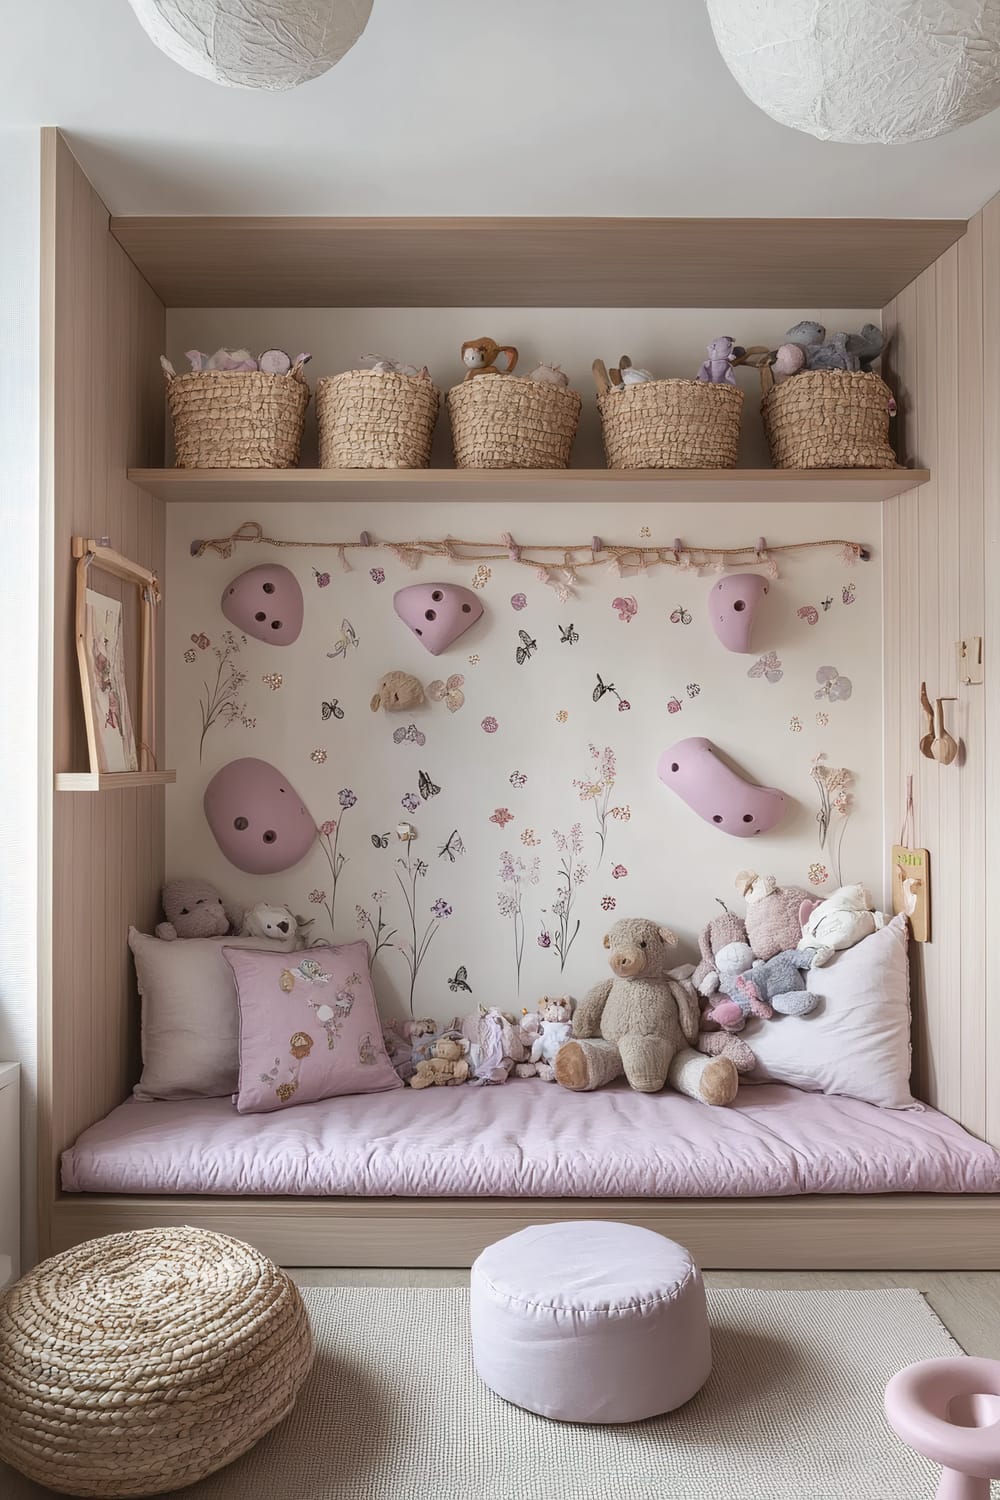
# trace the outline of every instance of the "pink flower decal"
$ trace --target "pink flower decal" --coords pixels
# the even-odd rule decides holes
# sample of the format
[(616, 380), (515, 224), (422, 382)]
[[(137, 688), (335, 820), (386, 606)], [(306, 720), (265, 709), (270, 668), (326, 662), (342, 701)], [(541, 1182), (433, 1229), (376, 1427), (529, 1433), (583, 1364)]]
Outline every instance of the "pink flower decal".
[(666, 705), (667, 709), (670, 714), (675, 714), (681, 711), (683, 706), (681, 700), (675, 696), (670, 699)]
[(612, 877), (617, 880), (626, 877), (628, 873), (627, 867), (621, 864), (616, 864), (612, 870)]
[(536, 940), (539, 947), (543, 949), (550, 949), (552, 940), (550, 934), (547, 929), (542, 929), (538, 935)]
[(818, 622), (819, 614), (814, 605), (806, 605), (801, 607), (797, 611), (797, 617), (805, 621), (810, 625), (814, 625)]
[(316, 904), (321, 904), (325, 899), (326, 894), (324, 890), (314, 889), (309, 894), (308, 898), (311, 903)]
[(320, 571), (313, 567), (314, 578), (318, 587), (323, 588), (327, 587), (331, 581), (331, 575), (325, 571)]
[(510, 785), (515, 789), (522, 789), (525, 785), (528, 779), (525, 773), (518, 771), (514, 771), (509, 777)]
[(796, 715), (790, 719), (789, 726), (790, 733), (798, 733), (802, 731), (803, 725), (800, 717)]
[(336, 822), (333, 820), (326, 820), (320, 827), (319, 832), (326, 837), (330, 837), (336, 832)]
[(499, 727), (498, 721), (494, 716), (490, 715), (484, 718), (481, 722), (481, 727), (484, 732), (488, 734), (492, 734), (496, 733)]
[(638, 604), (634, 596), (618, 596), (612, 602), (612, 607), (617, 611), (619, 620), (628, 624), (638, 611)]
[(369, 575), (372, 581), (377, 585), (381, 585), (385, 580), (385, 570), (381, 567), (373, 567), (370, 571)]
[(507, 808), (497, 808), (490, 817), (490, 821), (502, 829), (513, 820), (513, 816)]
[(324, 765), (328, 757), (327, 752), (325, 748), (320, 747), (312, 751), (310, 757), (313, 762), (319, 765)]
[(516, 611), (520, 611), (527, 607), (527, 599), (525, 594), (520, 592), (512, 595), (510, 601), (511, 607)]
[(808, 875), (809, 882), (814, 886), (822, 886), (829, 878), (829, 874), (827, 868), (822, 864), (818, 862), (814, 862), (809, 866)]
[(607, 912), (613, 911), (616, 907), (616, 899), (608, 894), (601, 899), (601, 906), (604, 911)]
[(618, 704), (618, 712), (621, 713), (630, 711), (631, 705), (628, 699), (620, 698)]

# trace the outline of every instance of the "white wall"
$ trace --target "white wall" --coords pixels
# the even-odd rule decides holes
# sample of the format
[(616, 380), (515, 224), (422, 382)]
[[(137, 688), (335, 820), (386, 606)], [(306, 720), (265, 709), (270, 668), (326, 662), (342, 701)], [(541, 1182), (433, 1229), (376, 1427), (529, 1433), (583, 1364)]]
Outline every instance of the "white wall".
[(0, 668), (0, 779), (5, 791), (0, 803), (0, 929), (4, 936), (0, 981), (0, 1057), (20, 1062), (22, 1069), (22, 1244), (24, 1262), (31, 1263), (35, 1238), (35, 1139), (38, 779), (38, 683), (39, 411), (39, 136), (35, 130), (0, 131), (0, 205), (4, 226), (0, 247), (0, 524), (4, 542), (4, 603), (12, 634)]

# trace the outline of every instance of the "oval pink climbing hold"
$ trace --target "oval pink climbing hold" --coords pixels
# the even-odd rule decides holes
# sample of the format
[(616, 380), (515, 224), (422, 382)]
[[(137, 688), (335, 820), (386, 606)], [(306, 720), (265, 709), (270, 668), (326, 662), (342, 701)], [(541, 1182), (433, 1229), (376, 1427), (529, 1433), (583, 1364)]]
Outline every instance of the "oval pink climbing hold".
[(780, 821), (787, 808), (787, 798), (779, 789), (758, 786), (747, 780), (724, 759), (716, 747), (705, 737), (693, 737), (678, 742), (662, 753), (657, 766), (657, 776), (709, 824), (733, 836), (744, 838), (766, 833)]
[(758, 574), (745, 573), (731, 575), (720, 579), (711, 589), (708, 602), (709, 617), (718, 639), (730, 651), (746, 653), (752, 651), (751, 638), (756, 615), (761, 601), (768, 593), (768, 583)]

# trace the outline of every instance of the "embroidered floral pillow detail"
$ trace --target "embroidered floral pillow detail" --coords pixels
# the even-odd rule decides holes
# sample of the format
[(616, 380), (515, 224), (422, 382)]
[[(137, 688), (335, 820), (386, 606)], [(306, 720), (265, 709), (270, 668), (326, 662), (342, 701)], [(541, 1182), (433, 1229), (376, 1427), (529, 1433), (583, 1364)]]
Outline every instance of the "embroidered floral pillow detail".
[(402, 1086), (385, 1052), (380, 1020), (370, 978), (368, 945), (361, 941), (339, 947), (315, 947), (300, 953), (278, 953), (224, 946), (223, 953), (233, 972), (237, 987), (240, 1019), (238, 1111), (245, 1113), (277, 1110), (288, 1106), (337, 1096), (381, 1091)]

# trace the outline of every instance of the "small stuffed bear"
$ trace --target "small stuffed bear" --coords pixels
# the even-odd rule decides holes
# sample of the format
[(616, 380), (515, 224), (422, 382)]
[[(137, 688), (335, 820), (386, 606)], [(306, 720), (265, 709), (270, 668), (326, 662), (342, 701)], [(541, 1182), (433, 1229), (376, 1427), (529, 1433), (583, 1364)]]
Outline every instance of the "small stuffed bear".
[(434, 1044), (432, 1057), (417, 1062), (415, 1072), (409, 1081), (409, 1087), (417, 1089), (438, 1085), (443, 1086), (463, 1083), (469, 1078), (470, 1068), (465, 1055), (469, 1045), (467, 1041), (454, 1038), (441, 1038)]
[(303, 947), (304, 943), (299, 927), (299, 921), (288, 907), (275, 905), (261, 901), (244, 913), (239, 935), (266, 940), (281, 945), (285, 951), (293, 951)]
[(382, 1030), (384, 1044), (391, 1063), (398, 1076), (405, 1082), (412, 1077), (415, 1070), (414, 1052), (425, 1039), (434, 1036), (437, 1030), (437, 1023), (431, 1018), (401, 1020), (393, 1018), (384, 1023)]
[(557, 1082), (574, 1091), (593, 1090), (624, 1074), (631, 1087), (641, 1092), (658, 1092), (669, 1078), (675, 1089), (711, 1104), (731, 1104), (739, 1083), (735, 1065), (727, 1056), (709, 1058), (693, 1050), (699, 1031), (698, 1000), (690, 988), (670, 981), (670, 957), (677, 940), (672, 932), (649, 919), (632, 918), (618, 921), (603, 939), (613, 977), (597, 984), (578, 1006), (573, 1023), (574, 1039), (563, 1044), (555, 1058), (555, 1071)]
[(798, 913), (802, 902), (809, 899), (808, 892), (796, 887), (780, 888), (773, 875), (761, 876), (751, 871), (741, 871), (735, 879), (736, 889), (744, 896), (746, 903), (745, 923), (749, 942), (755, 958), (765, 961), (784, 951), (795, 948), (798, 944), (802, 931)]
[(720, 949), (715, 957), (720, 983), (711, 1005), (704, 1013), (705, 1019), (729, 1033), (736, 1033), (742, 1030), (749, 1015), (767, 1019), (773, 1014), (771, 1007), (738, 987), (738, 979), (751, 969), (754, 962), (753, 952), (747, 942), (733, 942)]
[(570, 1040), (573, 1033), (571, 1018), (574, 1002), (570, 997), (552, 998), (546, 996), (539, 1002), (539, 1031), (532, 1045), (529, 1062), (534, 1065), (538, 1077), (549, 1082), (555, 1081), (554, 1061), (557, 1053), (564, 1043)]
[(236, 926), (214, 886), (208, 882), (195, 877), (171, 880), (164, 885), (161, 898), (166, 920), (155, 928), (157, 937), (166, 941), (230, 935)]
[(786, 1015), (805, 1015), (812, 1011), (818, 1003), (818, 997), (808, 991), (803, 973), (813, 966), (813, 949), (785, 951), (766, 961), (756, 960), (750, 970), (738, 976), (734, 982), (733, 997), (739, 1002), (745, 998), (753, 1009), (760, 1004)]
[(702, 929), (699, 938), (701, 961), (695, 969), (691, 981), (700, 996), (707, 998), (715, 994), (720, 988), (720, 980), (716, 957), (720, 950), (734, 943), (746, 944), (748, 940), (746, 925), (742, 919), (726, 910), (722, 915), (714, 918)]
[(818, 902), (807, 899), (801, 903), (799, 914), (803, 931), (798, 948), (815, 950), (814, 965), (819, 966), (829, 962), (836, 952), (845, 950), (886, 925), (886, 914), (871, 909), (870, 898), (862, 885), (856, 884), (842, 887), (825, 900)]
[(747, 351), (741, 346), (736, 345), (732, 337), (722, 336), (713, 340), (707, 348), (708, 358), (700, 366), (697, 378), (701, 382), (737, 384), (731, 366), (744, 357)]

